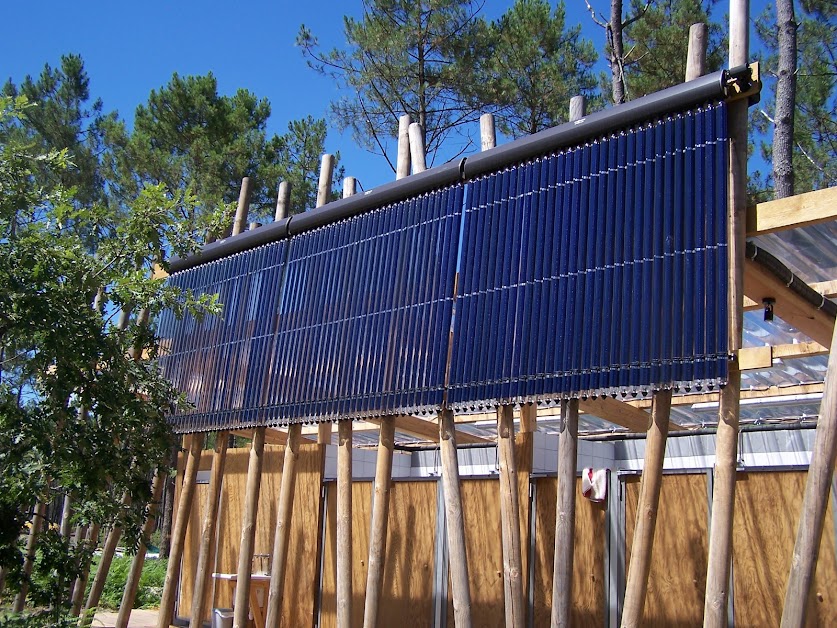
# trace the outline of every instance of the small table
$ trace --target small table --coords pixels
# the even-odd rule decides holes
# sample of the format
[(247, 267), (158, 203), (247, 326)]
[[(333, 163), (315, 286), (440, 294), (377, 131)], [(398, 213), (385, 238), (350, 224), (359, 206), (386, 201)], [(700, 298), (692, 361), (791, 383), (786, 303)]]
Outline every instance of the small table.
[[(251, 574), (249, 595), (250, 609), (256, 628), (265, 628), (265, 621), (264, 612), (258, 602), (258, 596), (256, 590), (261, 588), (264, 592), (263, 599), (266, 607), (271, 576), (267, 574)], [(237, 574), (223, 573), (213, 573), (212, 577), (217, 580), (229, 582), (232, 585), (237, 582)]]

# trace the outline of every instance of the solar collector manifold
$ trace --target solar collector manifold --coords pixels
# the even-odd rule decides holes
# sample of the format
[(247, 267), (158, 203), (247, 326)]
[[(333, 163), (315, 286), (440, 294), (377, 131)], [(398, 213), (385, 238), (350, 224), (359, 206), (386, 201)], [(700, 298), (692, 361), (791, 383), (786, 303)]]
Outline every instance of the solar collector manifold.
[(671, 115), (533, 159), (326, 224), (281, 240), (173, 274), (169, 281), (197, 291), (219, 292), (226, 311), (217, 319), (175, 321), (169, 312), (160, 319), (160, 333), (170, 350), (161, 360), (168, 375), (195, 405), (194, 410), (172, 418), (179, 432), (438, 411), (443, 405), (460, 410), (527, 401), (548, 403), (573, 396), (637, 394), (664, 387), (716, 386), (725, 383), (727, 371), (726, 105), (718, 103)]

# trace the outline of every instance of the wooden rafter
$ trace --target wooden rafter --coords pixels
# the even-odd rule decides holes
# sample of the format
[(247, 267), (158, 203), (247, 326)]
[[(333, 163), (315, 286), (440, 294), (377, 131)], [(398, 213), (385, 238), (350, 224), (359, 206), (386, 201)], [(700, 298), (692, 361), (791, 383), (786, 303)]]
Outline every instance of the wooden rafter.
[(746, 229), (748, 237), (760, 235), (812, 225), (837, 219), (837, 187), (825, 189), (758, 204), (747, 209)]

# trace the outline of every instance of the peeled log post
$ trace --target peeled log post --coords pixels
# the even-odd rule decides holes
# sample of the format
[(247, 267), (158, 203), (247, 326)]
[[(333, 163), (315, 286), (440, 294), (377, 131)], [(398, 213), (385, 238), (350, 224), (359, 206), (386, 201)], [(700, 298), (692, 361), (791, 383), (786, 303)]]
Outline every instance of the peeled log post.
[[(748, 111), (747, 98), (728, 103), (729, 155), (728, 230), (729, 279), (728, 306), (729, 349), (737, 357), (729, 363), (728, 384), (720, 391), (719, 418), (716, 439), (716, 455), (704, 614), (705, 628), (726, 626), (732, 549), (732, 537), (739, 427), (740, 375), (737, 354), (742, 345), (743, 319), (743, 278), (747, 197), (747, 121)], [(749, 0), (731, 0), (730, 9), (729, 68), (748, 63), (749, 37)]]
[(64, 498), (60, 528), (59, 533), (62, 538), (68, 539), (70, 535), (71, 523), (73, 511), (72, 498), (71, 494), (67, 493)]
[(289, 544), (289, 539), (296, 482), (296, 466), (299, 456), (299, 449), (302, 425), (298, 423), (289, 426), (287, 442), (285, 447), (280, 489), (277, 507), (277, 516), (275, 529), (270, 581), (266, 615), (266, 626), (279, 626), (283, 597), (283, 592)]
[[(105, 542), (95, 576), (84, 609), (84, 615), (81, 625), (88, 625), (92, 619), (92, 613), (87, 613), (98, 606), (115, 553), (117, 547), (122, 535), (122, 522), (116, 521), (109, 532)], [(123, 495), (121, 502), (123, 507), (129, 506), (132, 501), (130, 494), (126, 491)]]
[(23, 611), (29, 587), (29, 580), (33, 571), (37, 538), (42, 528), (46, 510), (46, 503), (39, 499), (36, 503), (25, 550), (23, 569), (23, 577), (20, 588), (14, 600), (12, 608), (13, 612), (18, 613)]
[(323, 154), (321, 160), (321, 167), (319, 177), (316, 206), (321, 207), (329, 202), (331, 194), (331, 188), (334, 166), (334, 156), (330, 154)]
[(837, 332), (832, 337), (828, 366), (813, 450), (808, 472), (797, 536), (793, 553), (781, 624), (782, 628), (801, 627), (805, 625), (808, 598), (816, 567), (837, 453)]
[(147, 516), (142, 528), (140, 544), (137, 553), (133, 558), (120, 605), (115, 628), (127, 628), (133, 606), (135, 602), (147, 550), (147, 541), (153, 530), (155, 522), (155, 512), (161, 497), (167, 474), (165, 470), (161, 469), (155, 474), (152, 486), (152, 496), (148, 509)]
[(558, 479), (556, 511), (553, 593), (551, 616), (551, 628), (570, 626), (570, 617), (572, 602), (572, 584), (574, 549), (575, 508), (578, 429), (578, 398), (561, 401), (561, 430), (559, 434), (558, 468), (557, 475)]
[(244, 177), (242, 180), (236, 213), (232, 229), (232, 236), (238, 235), (244, 231), (247, 225), (247, 221), (249, 209), (250, 187), (250, 177)]
[(496, 146), (496, 136), (494, 116), (491, 113), (481, 114), (480, 121), (480, 126), (481, 148), (482, 151), (488, 150)]
[(705, 74), (706, 68), (706, 61), (708, 34), (708, 26), (704, 23), (697, 23), (690, 26), (687, 54), (687, 62), (685, 78), (687, 82), (698, 78)]
[(233, 628), (247, 628), (248, 624), (250, 591), (252, 564), (254, 549), (259, 496), (264, 454), (265, 435), (266, 429), (263, 425), (254, 429), (248, 466), (248, 471), (245, 496), (245, 508), (243, 517), (241, 533), (234, 608)]
[(205, 508), (193, 590), (190, 623), (190, 628), (200, 628), (202, 621), (207, 609), (207, 597), (210, 587), (210, 581), (215, 557), (217, 520), (220, 504), (221, 495), (229, 438), (229, 431), (219, 431), (216, 436), (216, 440), (214, 448), (207, 502)]
[(409, 126), (409, 141), (413, 175), (426, 170), (426, 159), (423, 130), (419, 123), (411, 123)]
[(646, 437), (646, 445), (634, 535), (628, 572), (625, 598), (621, 626), (626, 627), (641, 626), (649, 576), (662, 479), (662, 475), (669, 424), (672, 390), (662, 390), (654, 393), (652, 403), (652, 423)]
[(457, 628), (471, 628), (471, 605), (465, 535), (455, 434), (454, 417), (452, 411), (446, 409), (439, 414), (441, 463), (442, 467), (442, 479), (445, 505), (447, 536), (449, 552), (449, 569), (453, 602), (455, 624)]
[(290, 187), (289, 183), (285, 181), (281, 181), (279, 184), (274, 220), (277, 221), (287, 218), (290, 205)]
[(396, 168), (396, 180), (401, 179), (410, 175), (410, 153), (409, 130), (411, 120), (409, 114), (405, 114), (399, 117), (398, 142)]
[(505, 603), (505, 624), (507, 628), (523, 628), (525, 616), (521, 551), (520, 512), (517, 471), (515, 456), (513, 405), (504, 405), (497, 409), (497, 419), (501, 521), (502, 532), (504, 599)]
[[(71, 614), (75, 617), (79, 616), (84, 599), (84, 595), (89, 578), (90, 564), (90, 559), (88, 558), (81, 567), (80, 573), (73, 586), (73, 590), (71, 598), (72, 605)], [(92, 524), (88, 530), (84, 542), (85, 546), (91, 555), (98, 543), (100, 530), (99, 524)]]
[(337, 624), (338, 628), (350, 628), (352, 616), (352, 536), (351, 532), (352, 522), (352, 424), (351, 420), (338, 421), (337, 502), (336, 576)]
[(354, 195), (356, 192), (356, 177), (346, 176), (343, 181), (343, 198), (347, 198)]
[(204, 433), (196, 433), (189, 436), (189, 446), (180, 496), (172, 533), (171, 546), (158, 617), (158, 628), (169, 628), (173, 620), (175, 598), (178, 585), (187, 528), (192, 506), (201, 451), (204, 443)]
[(363, 628), (375, 628), (377, 623), (386, 557), (387, 530), (391, 484), (394, 440), (394, 418), (381, 420), (374, 487), (374, 498), (370, 534), (366, 593)]

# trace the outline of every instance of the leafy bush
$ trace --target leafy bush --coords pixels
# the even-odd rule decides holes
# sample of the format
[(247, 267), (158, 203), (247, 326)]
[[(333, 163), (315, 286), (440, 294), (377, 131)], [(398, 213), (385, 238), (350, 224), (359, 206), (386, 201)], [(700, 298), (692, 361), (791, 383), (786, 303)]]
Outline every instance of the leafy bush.
[[(167, 566), (167, 559), (154, 559), (145, 561), (135, 601), (134, 608), (156, 608), (159, 604), (162, 592)], [(99, 608), (117, 610), (120, 604), (133, 557), (128, 556), (114, 558), (103, 590), (99, 605)], [(88, 593), (95, 573), (96, 563), (91, 568), (91, 575), (88, 582)], [(99, 562), (97, 557), (93, 563)]]

